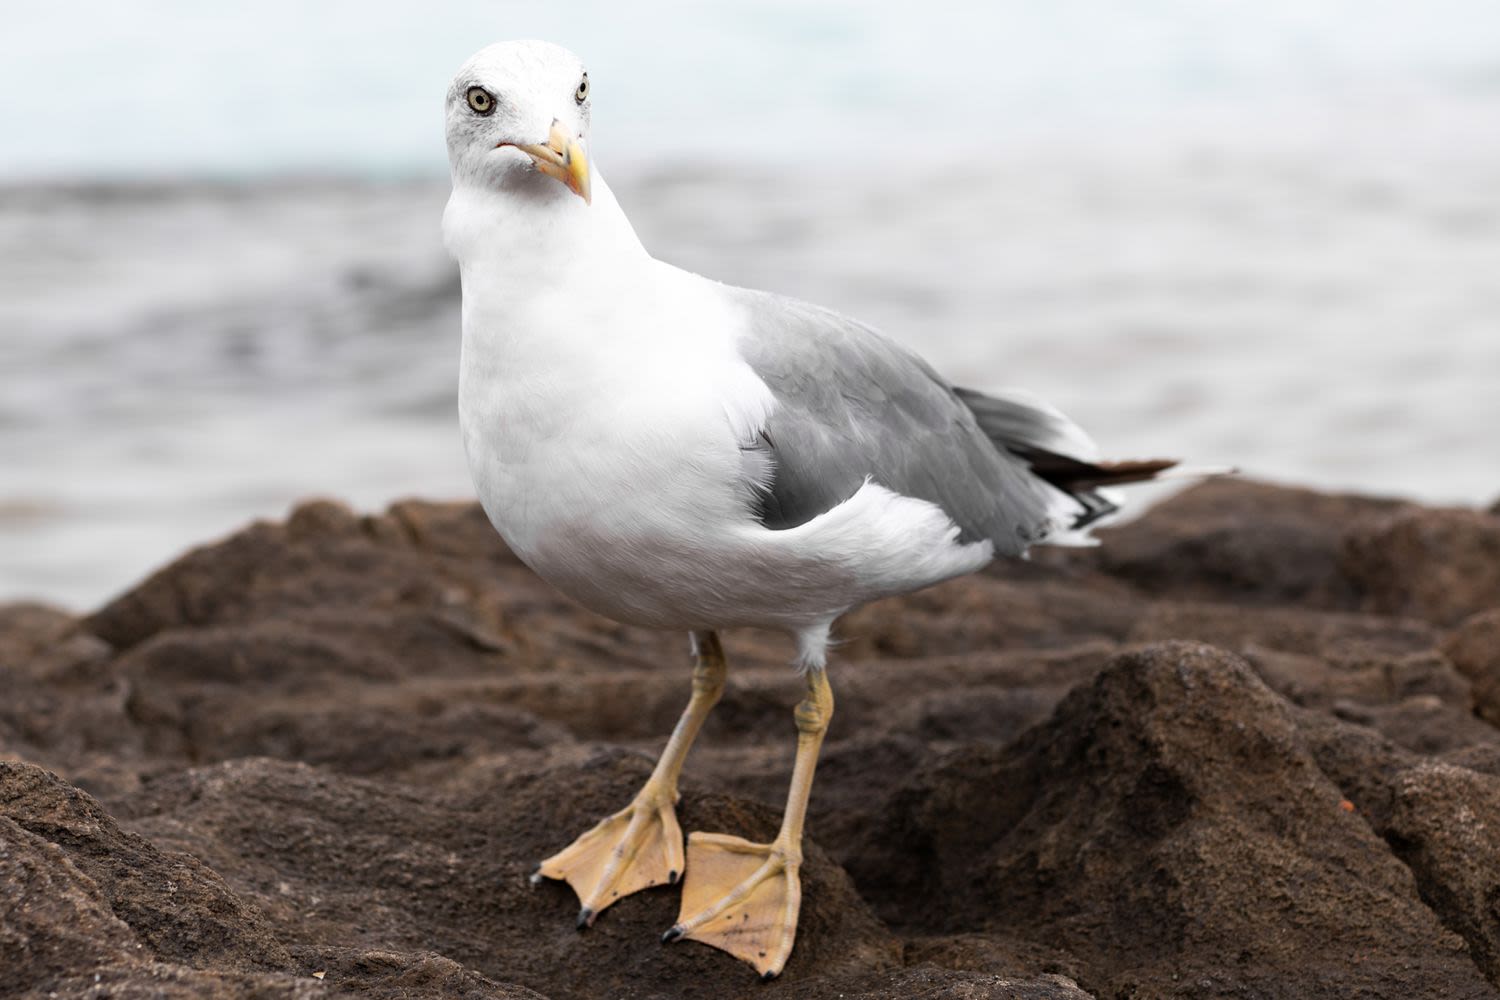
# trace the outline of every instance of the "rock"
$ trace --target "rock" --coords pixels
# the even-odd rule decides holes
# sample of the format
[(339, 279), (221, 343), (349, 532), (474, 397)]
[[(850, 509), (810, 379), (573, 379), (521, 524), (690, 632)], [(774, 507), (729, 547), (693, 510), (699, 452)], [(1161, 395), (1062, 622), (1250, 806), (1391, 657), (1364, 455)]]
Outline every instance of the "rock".
[(1423, 759), (1421, 755), (1398, 745), (1371, 728), (1312, 711), (1301, 710), (1291, 712), (1304, 744), (1323, 773), (1342, 790), (1348, 811), (1365, 819), (1376, 833), (1384, 836), (1394, 811), (1395, 781), (1399, 774)]
[(1439, 631), (1419, 621), (1337, 612), (1317, 612), (1295, 607), (1262, 608), (1193, 601), (1156, 602), (1137, 615), (1126, 638), (1134, 644), (1186, 637), (1244, 654), (1255, 648), (1309, 655), (1320, 658), (1351, 658), (1396, 657), (1430, 650), (1438, 640)]
[(1343, 573), (1338, 560), (1349, 527), (1409, 507), (1401, 501), (1327, 494), (1248, 481), (1236, 476), (1206, 481), (1171, 498), (1135, 522), (1098, 532), (1103, 542), (1094, 557), (1100, 568), (1156, 596), (1256, 605), (1285, 604), (1307, 608), (1352, 610), (1358, 606), (1358, 592)]
[(1121, 641), (1146, 603), (1139, 594), (1102, 575), (1077, 572), (1067, 564), (1046, 565), (1030, 563), (998, 563), (984, 573), (947, 582), (935, 588), (860, 608), (839, 621), (838, 632), (846, 657), (862, 659), (910, 659), (963, 654), (979, 648), (990, 650), (1065, 648), (1091, 641)]
[(255, 970), (291, 963), (289, 954), (266, 932), (262, 919), (232, 896), (212, 873), (190, 857), (172, 858), (122, 831), (94, 803), (37, 767), (0, 763), (0, 995), (104, 997), (263, 997), (310, 998), (321, 994), (313, 981)]
[(1322, 658), (1250, 647), (1244, 652), (1264, 682), (1297, 705), (1322, 709), (1338, 718), (1368, 726), (1413, 750), (1433, 755), (1479, 744), (1497, 742), (1500, 732), (1472, 715), (1470, 684), (1443, 655), (1433, 651), (1400, 655), (1329, 655)]
[[(532, 888), (527, 880), (536, 863), (630, 799), (651, 769), (642, 755), (611, 753), (582, 757), (573, 752), (523, 768), (512, 765), (477, 766), (458, 794), (366, 782), (295, 764), (262, 759), (232, 762), (154, 782), (124, 807), (136, 829), (214, 864), (290, 938), (316, 949), (347, 947), (398, 952), (435, 951), (493, 981), (519, 983), (553, 998), (674, 996), (710, 979), (725, 996), (756, 995), (754, 977), (729, 956), (691, 942), (663, 948), (657, 938), (676, 919), (677, 893), (663, 889), (634, 896), (605, 911), (588, 934), (574, 931), (577, 898), (560, 882)], [(899, 943), (872, 916), (842, 872), (812, 843), (803, 868), (804, 900), (798, 946), (784, 976), (789, 980), (854, 976), (899, 965)], [(776, 812), (761, 805), (688, 791), (678, 810), (684, 829), (724, 831), (769, 841), (777, 828)]]
[(1349, 532), (1340, 561), (1344, 572), (1360, 594), (1362, 607), (1384, 614), (1399, 614), (1423, 618), (1445, 626), (1454, 624), (1471, 614), (1500, 606), (1500, 519), (1478, 511), (1413, 509)]
[(1007, 749), (967, 746), (910, 781), (849, 864), (857, 884), (892, 926), (984, 927), (1062, 949), (1080, 961), (1080, 983), (1096, 994), (1170, 996), (1242, 992), (1252, 995), (1346, 996), (1364, 990), (1492, 996), (1459, 940), (1423, 905), (1409, 872), (1358, 816), (1341, 807), (1343, 793), (1318, 769), (1283, 702), (1260, 682), (1246, 663), (1208, 647), (1170, 642), (1121, 657), (1063, 700), (1053, 717)]
[(916, 966), (851, 984), (840, 996), (853, 1000), (874, 1000), (897, 997), (913, 1000), (1093, 1000), (1093, 996), (1065, 977), (1048, 975), (1022, 980), (982, 973)]
[(448, 635), (422, 620), (407, 621), (400, 639), (389, 634), (403, 627), (399, 619), (338, 635), (338, 629), (270, 623), (165, 631), (137, 645), (118, 660), (117, 669), (131, 684), (125, 708), (152, 752), (199, 762), (262, 754), (329, 764), (351, 773), (413, 771), (435, 762), (501, 749), (542, 746), (569, 738), (560, 728), (457, 684), (426, 676), (411, 684), (398, 684), (409, 661), (439, 664), (456, 654)]
[(929, 965), (947, 969), (991, 974), (1031, 977), (1058, 974), (1074, 979), (1079, 975), (1076, 960), (1066, 952), (1045, 943), (992, 930), (982, 933), (966, 933), (916, 937), (908, 940), (905, 955), (908, 965)]
[(1425, 754), (1446, 754), (1471, 748), (1479, 744), (1500, 744), (1500, 733), (1471, 714), (1431, 696), (1415, 696), (1390, 705), (1373, 706), (1347, 702), (1336, 703), (1332, 708), (1334, 716), (1368, 727), (1389, 737), (1400, 745)]
[(404, 953), (391, 951), (326, 948), (305, 950), (302, 965), (322, 974), (319, 981), (331, 990), (379, 1000), (403, 1000), (429, 997), (456, 1000), (544, 1000), (541, 995), (520, 986), (496, 983), (448, 958), (429, 952)]
[(1500, 725), (1500, 607), (1475, 615), (1466, 620), (1442, 642), (1442, 651), (1451, 661), (1457, 670), (1470, 681), (1475, 712), (1491, 724)]
[(238, 972), (285, 968), (291, 959), (256, 908), (244, 905), (215, 874), (192, 856), (166, 854), (149, 842), (122, 830), (97, 802), (42, 769), (30, 765), (0, 762), (0, 813), (30, 833), (61, 849), (71, 865), (94, 884), (101, 900), (157, 958), (196, 967)]
[[(860, 611), (842, 624), (831, 670), (837, 705), (808, 813), (802, 937), (782, 980), (762, 987), (743, 964), (697, 944), (658, 945), (678, 906), (669, 888), (626, 899), (580, 936), (573, 894), (558, 883), (528, 888), (531, 865), (628, 800), (644, 778), (689, 694), (685, 638), (618, 626), (568, 604), (507, 552), (476, 505), (405, 501), (370, 517), (322, 499), (183, 556), (89, 617), (33, 605), (0, 606), (0, 995), (166, 997), (458, 996), (971, 997), (1495, 997), (1493, 786), (1500, 778), (1500, 630), (1480, 572), (1450, 576), (1497, 518), (1219, 479), (1116, 530), (1099, 550), (1053, 550)], [(730, 684), (686, 765), (682, 825), (770, 838), (787, 791), (800, 686), (782, 637), (729, 633)]]
[(345, 608), (442, 610), (464, 600), (485, 583), (482, 574), (526, 574), (474, 505), (400, 504), (383, 518), (357, 522), (348, 512), (323, 500), (294, 509), (287, 525), (260, 522), (219, 543), (192, 550), (85, 620), (87, 629), (122, 650), (172, 627), (237, 624), (315, 609), (321, 612)]
[(93, 969), (108, 963), (125, 962), (137, 943), (130, 928), (116, 917), (94, 884), (69, 861), (65, 852), (0, 814), (0, 992), (9, 997), (49, 986), (66, 970)]
[(123, 693), (111, 671), (107, 644), (80, 630), (74, 617), (58, 610), (32, 604), (0, 606), (0, 758), (7, 751), (34, 761), (65, 762), (77, 778), (92, 770), (117, 768), (134, 748), (122, 746), (119, 723)]
[(1451, 765), (1424, 762), (1400, 774), (1395, 782), (1394, 810), (1386, 833), (1398, 853), (1412, 869), (1423, 896), (1449, 927), (1463, 936), (1480, 966), (1493, 982), (1500, 978), (1500, 837), (1500, 778)]
[(7, 672), (24, 669), (29, 663), (70, 632), (75, 624), (74, 616), (61, 609), (34, 602), (22, 602), (0, 606), (0, 663)]

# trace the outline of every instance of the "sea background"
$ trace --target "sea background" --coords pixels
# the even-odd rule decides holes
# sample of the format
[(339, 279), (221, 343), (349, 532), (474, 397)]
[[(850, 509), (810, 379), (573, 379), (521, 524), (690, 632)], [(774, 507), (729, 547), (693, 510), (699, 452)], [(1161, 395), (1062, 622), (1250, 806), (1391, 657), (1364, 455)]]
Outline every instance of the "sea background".
[(88, 609), (186, 549), (315, 494), (371, 509), (403, 496), (471, 497), (455, 423), (459, 290), (437, 228), (446, 190), (440, 104), (451, 72), (483, 42), (508, 37), (549, 37), (584, 55), (595, 91), (592, 155), (655, 255), (716, 278), (802, 296), (858, 316), (916, 348), (961, 385), (1035, 389), (1075, 417), (1116, 457), (1180, 455), (1277, 481), (1473, 505), (1500, 497), (1500, 5), (1490, 0), (1300, 0), (772, 3), (270, 3), (10, 3), (0, 46), (0, 600), (34, 597)]

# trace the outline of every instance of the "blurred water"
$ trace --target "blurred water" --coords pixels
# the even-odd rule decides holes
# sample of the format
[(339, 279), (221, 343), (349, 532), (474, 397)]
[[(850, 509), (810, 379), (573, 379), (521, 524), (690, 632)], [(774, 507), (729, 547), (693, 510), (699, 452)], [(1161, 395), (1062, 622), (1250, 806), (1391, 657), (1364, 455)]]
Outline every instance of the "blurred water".
[(521, 35), (551, 36), (589, 54), (597, 101), (595, 153), (646, 242), (658, 255), (719, 279), (797, 294), (860, 316), (919, 349), (952, 378), (973, 386), (1023, 385), (1048, 395), (1119, 456), (1177, 454), (1283, 480), (1473, 504), (1500, 494), (1500, 119), (1500, 6), (1452, 0), (1419, 5), (1162, 0), (1122, 10), (1103, 2), (927, 4), (917, 19), (896, 3), (713, 6), (570, 4), (301, 5), (275, 0), (242, 17), (166, 0), (125, 6), (91, 1), (8, 12), (0, 63), (0, 173), (13, 179), (0, 190), (0, 599), (30, 595), (91, 606), (191, 545), (316, 492), (374, 507), (402, 494), (469, 495), (456, 431), (457, 285), (439, 244), (442, 147), (437, 103), (452, 67), (483, 39)]

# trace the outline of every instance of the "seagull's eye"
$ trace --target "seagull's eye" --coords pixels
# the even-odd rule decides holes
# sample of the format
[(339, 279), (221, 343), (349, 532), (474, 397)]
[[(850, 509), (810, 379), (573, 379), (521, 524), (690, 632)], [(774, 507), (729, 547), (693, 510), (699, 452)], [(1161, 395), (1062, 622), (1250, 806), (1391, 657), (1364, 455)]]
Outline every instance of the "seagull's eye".
[(589, 81), (586, 73), (584, 74), (575, 92), (575, 99), (578, 104), (582, 104), (587, 98), (589, 94)]
[(466, 95), (467, 102), (473, 111), (481, 115), (488, 115), (494, 110), (495, 104), (493, 96), (481, 87), (475, 86), (469, 88)]

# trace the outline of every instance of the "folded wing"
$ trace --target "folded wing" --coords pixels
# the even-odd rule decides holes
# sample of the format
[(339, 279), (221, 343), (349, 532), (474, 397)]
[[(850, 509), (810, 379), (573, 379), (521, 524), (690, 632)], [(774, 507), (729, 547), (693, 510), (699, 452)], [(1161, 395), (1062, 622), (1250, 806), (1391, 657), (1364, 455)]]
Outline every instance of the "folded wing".
[(758, 441), (747, 447), (762, 454), (770, 467), (760, 490), (762, 523), (775, 530), (801, 525), (849, 498), (869, 479), (899, 494), (935, 503), (956, 523), (962, 542), (992, 540), (996, 555), (1012, 555), (1066, 527), (1076, 510), (1046, 480), (1034, 473), (1022, 456), (995, 445), (961, 397), (920, 358), (859, 323), (817, 306), (761, 292), (734, 290), (750, 321), (739, 347), (745, 360), (774, 393), (777, 403)]

